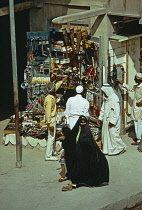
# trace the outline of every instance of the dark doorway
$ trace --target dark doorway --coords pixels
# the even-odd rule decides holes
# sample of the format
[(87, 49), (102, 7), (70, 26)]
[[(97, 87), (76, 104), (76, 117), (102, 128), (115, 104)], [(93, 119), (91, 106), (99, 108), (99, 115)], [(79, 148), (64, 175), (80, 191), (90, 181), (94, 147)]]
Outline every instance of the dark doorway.
[[(13, 85), (12, 70), (11, 51), (10, 30), (10, 19), (9, 15), (6, 15), (1, 17), (0, 18), (1, 31), (0, 36), (0, 120), (6, 119), (8, 117), (13, 114), (14, 114), (14, 110), (13, 89)], [(29, 12), (30, 11), (26, 10), (24, 11), (15, 13), (15, 30), (16, 36), (17, 58), (17, 62), (18, 80), (19, 102), (19, 110), (23, 110), (26, 105), (26, 101), (27, 97), (26, 95), (26, 91), (21, 88), (21, 83), (23, 82), (24, 78), (24, 71), (26, 67), (27, 57), (26, 40), (27, 40), (26, 36), (26, 32), (30, 31), (29, 30)]]

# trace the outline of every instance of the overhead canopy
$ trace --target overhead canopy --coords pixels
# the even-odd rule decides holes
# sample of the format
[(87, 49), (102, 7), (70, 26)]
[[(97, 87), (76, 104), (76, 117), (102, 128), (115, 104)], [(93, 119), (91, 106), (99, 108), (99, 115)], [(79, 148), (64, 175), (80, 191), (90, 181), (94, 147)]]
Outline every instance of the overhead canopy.
[(79, 20), (88, 18), (97, 16), (102, 15), (106, 15), (104, 14), (119, 16), (132, 17), (139, 18), (140, 20), (139, 19), (139, 24), (142, 24), (142, 19), (140, 19), (141, 17), (141, 15), (139, 14), (133, 14), (123, 13), (119, 13), (108, 11), (108, 9), (106, 8), (100, 8), (98, 9), (90, 10), (86, 11), (73, 14), (69, 15), (60, 16), (56, 18), (55, 17), (52, 21), (52, 23), (57, 24), (62, 24), (70, 22)]
[(141, 18), (139, 17), (141, 17), (140, 14), (133, 14), (128, 13), (124, 12), (126, 13), (121, 12), (123, 13), (115, 12), (110, 12), (109, 10), (108, 15), (122, 16), (129, 17)]
[(73, 14), (69, 15), (61, 16), (53, 19), (52, 22), (52, 23), (57, 24), (61, 24), (70, 22), (74, 21), (88, 18), (100, 15), (105, 15), (107, 11), (107, 9), (105, 8), (101, 9), (99, 9), (86, 11)]
[(114, 35), (109, 37), (109, 40), (112, 41), (122, 42), (128, 40), (142, 36), (142, 34), (138, 34), (136, 35), (128, 36)]

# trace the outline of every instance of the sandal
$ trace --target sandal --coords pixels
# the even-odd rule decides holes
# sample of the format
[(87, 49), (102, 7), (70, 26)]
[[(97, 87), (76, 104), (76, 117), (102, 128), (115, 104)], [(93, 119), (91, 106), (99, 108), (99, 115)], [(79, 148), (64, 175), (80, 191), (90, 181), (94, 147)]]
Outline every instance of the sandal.
[(64, 177), (60, 177), (58, 181), (61, 182), (68, 180), (67, 179), (66, 177), (62, 178)]
[(124, 149), (118, 154), (122, 154), (126, 152), (126, 149)]
[(62, 191), (71, 191), (72, 189), (72, 185), (70, 183), (68, 186), (64, 187), (62, 187)]

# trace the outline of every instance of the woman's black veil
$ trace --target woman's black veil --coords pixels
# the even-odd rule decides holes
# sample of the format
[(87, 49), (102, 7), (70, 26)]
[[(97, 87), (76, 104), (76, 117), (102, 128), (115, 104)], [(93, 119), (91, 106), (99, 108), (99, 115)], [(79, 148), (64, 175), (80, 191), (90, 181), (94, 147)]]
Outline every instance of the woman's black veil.
[[(76, 124), (72, 130), (72, 134), (75, 138), (74, 142), (75, 141), (78, 134), (79, 128), (81, 129), (79, 137), (77, 143), (76, 141), (75, 156), (75, 163), (73, 169), (73, 171), (72, 182), (79, 183), (83, 183), (89, 186), (98, 186), (105, 182), (109, 183), (109, 169), (107, 160), (104, 154), (102, 153), (94, 139), (87, 121), (86, 117), (82, 116), (80, 116)], [(86, 123), (86, 125), (80, 126), (80, 124), (83, 119)]]

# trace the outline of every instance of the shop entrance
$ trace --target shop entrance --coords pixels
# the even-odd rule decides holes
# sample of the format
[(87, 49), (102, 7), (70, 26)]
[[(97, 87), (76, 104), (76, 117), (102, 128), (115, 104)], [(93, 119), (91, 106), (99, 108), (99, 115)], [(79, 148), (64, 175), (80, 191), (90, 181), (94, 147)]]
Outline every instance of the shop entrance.
[[(2, 120), (8, 117), (14, 113), (13, 91), (12, 69), (11, 52), (10, 36), (10, 32), (9, 15), (5, 15), (5, 16), (0, 17), (0, 23), (2, 31), (0, 34), (0, 44), (1, 48), (0, 57), (0, 67), (1, 71), (0, 82), (0, 99), (1, 97), (0, 105), (0, 109), (1, 111), (0, 116), (0, 120)], [(17, 58), (18, 72), (19, 94), (19, 102), (20, 110), (23, 110), (26, 104), (27, 98), (26, 93), (20, 86), (23, 80), (23, 72), (25, 68), (27, 60), (27, 56), (26, 37), (26, 32), (29, 31), (29, 14), (28, 9), (24, 11), (15, 13), (15, 23), (17, 47)]]

